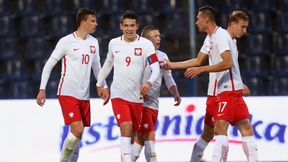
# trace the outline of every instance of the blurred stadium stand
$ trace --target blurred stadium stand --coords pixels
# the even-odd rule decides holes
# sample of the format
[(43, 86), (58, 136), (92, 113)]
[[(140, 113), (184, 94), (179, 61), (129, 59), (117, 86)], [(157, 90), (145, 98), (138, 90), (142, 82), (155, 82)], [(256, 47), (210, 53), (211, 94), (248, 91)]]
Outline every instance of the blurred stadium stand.
[[(93, 35), (99, 39), (101, 60), (102, 64), (106, 58), (107, 46), (110, 39), (121, 34), (119, 27), (119, 19), (123, 11), (127, 9), (131, 9), (139, 15), (140, 25), (139, 35), (144, 26), (153, 24), (161, 28), (162, 40), (161, 50), (165, 51), (169, 55), (170, 60), (175, 61), (185, 60), (191, 57), (190, 51), (189, 26), (195, 24), (189, 24), (188, 7), (189, 0), (40, 0), (0, 0), (0, 99), (12, 99), (35, 98), (38, 92), (41, 76), (42, 69), (59, 38), (74, 31), (75, 29), (75, 12), (81, 7), (89, 7), (97, 12), (98, 25), (97, 30)], [(248, 85), (253, 95), (288, 95), (288, 0), (279, 0), (275, 1), (269, 0), (221, 0), (217, 1), (207, 0), (195, 0), (195, 4), (196, 12), (198, 8), (204, 5), (210, 5), (216, 8), (218, 25), (226, 29), (229, 14), (234, 10), (239, 9), (246, 11), (250, 16), (250, 24), (247, 36), (238, 40), (239, 56), (239, 63), (244, 83)], [(173, 74), (180, 90), (181, 96), (205, 96), (208, 82), (208, 75), (204, 74), (196, 79), (187, 79), (183, 77), (184, 70), (174, 70)], [(54, 68), (47, 86), (47, 96), (50, 98), (55, 98), (60, 74), (61, 65), (59, 64)], [(196, 31), (196, 52), (201, 48), (205, 35)], [(95, 87), (95, 79), (91, 79), (91, 96), (96, 98)], [(169, 96), (169, 93), (163, 83), (162, 92), (162, 96)], [(191, 83), (196, 81), (196, 88)], [(109, 77), (108, 83), (111, 83), (111, 77)]]

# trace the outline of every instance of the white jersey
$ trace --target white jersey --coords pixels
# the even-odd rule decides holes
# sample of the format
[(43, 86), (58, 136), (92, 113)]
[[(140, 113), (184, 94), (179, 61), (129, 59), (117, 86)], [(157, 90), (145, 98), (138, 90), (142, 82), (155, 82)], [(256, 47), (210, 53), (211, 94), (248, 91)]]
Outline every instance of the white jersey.
[[(207, 93), (208, 96), (216, 96), (217, 94), (217, 86), (216, 73), (210, 72), (209, 75), (209, 79)], [(202, 46), (200, 50), (200, 52), (208, 55), (209, 54), (211, 45), (210, 46), (210, 41), (211, 35), (210, 37), (207, 33), (207, 35)], [(209, 59), (209, 65), (212, 65), (212, 61), (210, 56)], [(212, 36), (213, 38), (213, 34), (214, 34), (213, 32)]]
[(51, 55), (51, 56), (57, 60), (62, 60), (62, 65), (61, 78), (59, 83), (57, 95), (66, 96), (72, 96), (78, 99), (84, 100), (88, 100), (90, 97), (90, 80), (91, 66), (93, 70), (96, 80), (101, 67), (99, 53), (99, 49), (98, 40), (90, 35), (89, 34), (85, 40), (77, 37), (75, 33), (66, 36), (60, 39)]
[[(153, 84), (148, 94), (149, 99), (147, 100), (149, 101), (145, 101), (143, 106), (146, 107), (156, 110), (159, 110), (159, 100), (160, 92), (162, 81), (162, 76), (163, 76), (167, 88), (169, 89), (171, 86), (176, 85), (176, 84), (173, 78), (171, 70), (167, 70), (161, 69), (160, 74), (160, 75), (156, 81)], [(160, 61), (168, 60), (168, 58), (167, 54), (158, 50), (156, 52), (159, 62)], [(144, 80), (142, 81), (146, 82), (149, 78), (151, 74), (151, 70), (150, 66), (146, 66), (144, 76)]]
[[(157, 62), (159, 67), (159, 65), (157, 57), (155, 53), (155, 49), (152, 43), (148, 40), (144, 38), (137, 35), (137, 39), (132, 42), (126, 42), (123, 36), (112, 39), (109, 43), (108, 48), (108, 53), (104, 64), (101, 70), (99, 75), (99, 79), (97, 83), (97, 86), (101, 85), (103, 79), (105, 79), (114, 65), (113, 81), (111, 85), (111, 98), (120, 98), (130, 102), (139, 103), (143, 103), (143, 97), (140, 93), (140, 87), (142, 83), (145, 66), (148, 59), (151, 64)], [(155, 81), (151, 81), (152, 84)], [(157, 76), (159, 75), (157, 72)]]
[(236, 40), (231, 38), (230, 34), (227, 31), (220, 27), (217, 27), (214, 32), (208, 40), (207, 48), (209, 51), (208, 53), (212, 64), (216, 64), (222, 61), (221, 55), (219, 55), (227, 50), (231, 51), (232, 57), (232, 68), (224, 71), (218, 72), (216, 73), (217, 87), (217, 92), (218, 94), (224, 91), (233, 91), (241, 89), (243, 89), (243, 84), (240, 73), (238, 61), (238, 52), (236, 42)]

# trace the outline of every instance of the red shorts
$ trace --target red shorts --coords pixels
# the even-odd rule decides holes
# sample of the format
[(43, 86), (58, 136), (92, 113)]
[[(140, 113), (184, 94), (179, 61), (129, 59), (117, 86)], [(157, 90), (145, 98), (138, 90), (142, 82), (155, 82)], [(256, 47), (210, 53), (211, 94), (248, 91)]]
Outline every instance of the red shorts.
[(246, 104), (242, 96), (242, 90), (237, 90), (239, 91), (227, 91), (223, 92), (218, 95), (219, 99), (217, 111), (216, 109), (214, 116), (215, 121), (218, 120), (224, 120), (229, 121), (231, 125), (233, 125), (237, 122), (245, 119), (249, 119), (249, 112)]
[(111, 100), (113, 112), (119, 126), (122, 122), (131, 121), (132, 121), (134, 131), (140, 132), (140, 126), (142, 118), (143, 103), (135, 103), (118, 98), (113, 98)]
[(59, 103), (60, 103), (64, 120), (65, 124), (67, 125), (72, 123), (73, 122), (78, 121), (82, 121), (84, 126), (90, 126), (90, 101), (88, 100), (80, 100), (70, 96), (58, 96)]
[(158, 110), (156, 110), (149, 108), (145, 107), (144, 106), (143, 111), (141, 126), (140, 131), (143, 135), (148, 133), (151, 132), (155, 131), (155, 127), (157, 120), (158, 114)]
[(208, 96), (206, 102), (206, 109), (205, 120), (205, 124), (210, 126), (213, 127), (214, 127), (214, 113), (217, 109), (218, 104), (217, 101), (217, 97), (215, 96)]

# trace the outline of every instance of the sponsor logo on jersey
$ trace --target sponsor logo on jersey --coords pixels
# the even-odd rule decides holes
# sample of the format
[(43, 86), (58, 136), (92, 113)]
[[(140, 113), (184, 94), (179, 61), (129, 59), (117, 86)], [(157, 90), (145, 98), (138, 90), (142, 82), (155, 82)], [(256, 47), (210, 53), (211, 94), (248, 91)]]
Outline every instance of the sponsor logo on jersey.
[(142, 48), (135, 48), (134, 51), (134, 55), (137, 56), (141, 56), (142, 54)]

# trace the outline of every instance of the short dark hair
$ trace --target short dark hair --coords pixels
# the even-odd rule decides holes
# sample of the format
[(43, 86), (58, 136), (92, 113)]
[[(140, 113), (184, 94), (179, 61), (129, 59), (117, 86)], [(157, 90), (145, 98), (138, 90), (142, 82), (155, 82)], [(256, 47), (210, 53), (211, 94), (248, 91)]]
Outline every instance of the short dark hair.
[(130, 10), (126, 10), (122, 15), (121, 20), (120, 20), (122, 24), (123, 22), (123, 20), (126, 19), (135, 19), (138, 24), (138, 17), (136, 13)]
[(231, 22), (235, 22), (237, 23), (240, 21), (238, 20), (249, 21), (249, 17), (245, 12), (238, 10), (235, 11), (233, 11), (230, 16), (229, 19), (229, 25)]
[(147, 25), (149, 26), (145, 26), (142, 31), (141, 34), (142, 37), (147, 38), (149, 37), (148, 34), (150, 31), (157, 30), (159, 31), (159, 28), (151, 25)]
[(96, 17), (96, 12), (95, 12), (92, 10), (85, 8), (80, 8), (77, 13), (76, 18), (76, 24), (78, 29), (79, 25), (80, 27), (81, 21), (86, 20), (87, 20), (88, 15), (91, 15)]
[(215, 22), (216, 16), (215, 17), (216, 13), (216, 10), (211, 6), (204, 6), (200, 8), (199, 7), (198, 12), (201, 12), (209, 18), (209, 20), (210, 20), (214, 22)]

